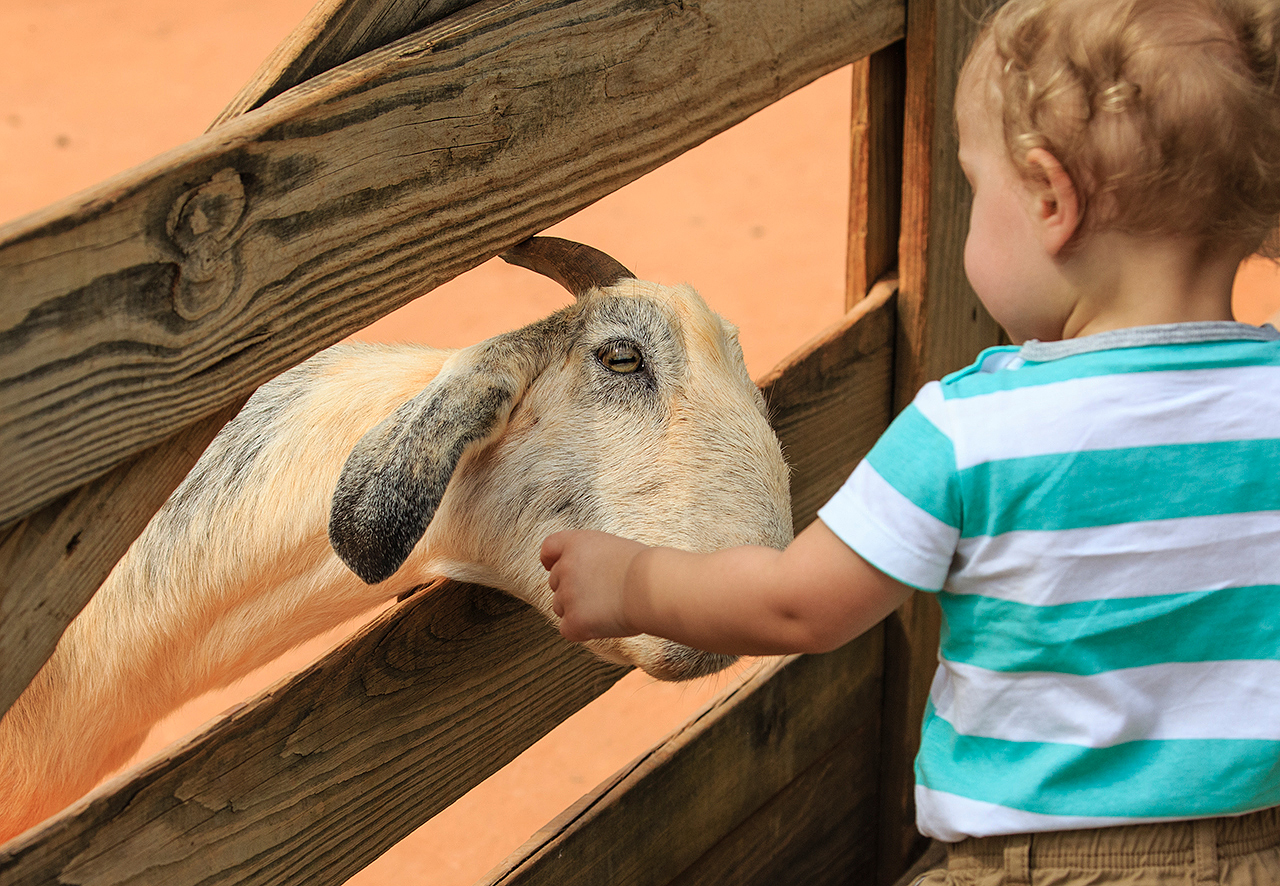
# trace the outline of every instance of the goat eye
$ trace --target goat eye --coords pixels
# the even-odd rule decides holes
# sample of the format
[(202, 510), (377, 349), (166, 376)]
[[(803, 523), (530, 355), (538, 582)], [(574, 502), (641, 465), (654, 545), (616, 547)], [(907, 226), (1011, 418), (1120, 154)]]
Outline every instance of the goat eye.
[(597, 357), (603, 365), (612, 372), (626, 374), (636, 372), (644, 366), (640, 349), (630, 342), (613, 342), (601, 348), (597, 353)]

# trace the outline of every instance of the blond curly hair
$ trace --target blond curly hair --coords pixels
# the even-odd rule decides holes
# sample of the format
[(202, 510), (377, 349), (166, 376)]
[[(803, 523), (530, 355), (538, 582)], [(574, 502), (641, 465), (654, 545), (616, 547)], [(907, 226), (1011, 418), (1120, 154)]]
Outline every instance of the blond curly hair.
[(1031, 148), (1045, 148), (1059, 160), (1075, 182), (1085, 210), (1081, 232), (1106, 228), (1142, 235), (1190, 236), (1202, 242), (1280, 254), (1275, 233), (1280, 216), (1280, 4), (1274, 0), (1009, 0), (986, 20), (961, 77), (984, 60), (989, 63), (1010, 158), (1028, 178), (1035, 172), (1023, 162)]

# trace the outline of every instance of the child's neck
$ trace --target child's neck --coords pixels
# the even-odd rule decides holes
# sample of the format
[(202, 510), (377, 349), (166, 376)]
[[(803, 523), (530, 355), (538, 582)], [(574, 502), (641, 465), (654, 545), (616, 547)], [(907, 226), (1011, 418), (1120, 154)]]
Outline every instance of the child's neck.
[(1150, 325), (1204, 321), (1231, 321), (1231, 292), (1237, 268), (1245, 256), (1245, 250), (1210, 249), (1197, 242), (1182, 238), (1137, 237), (1115, 232), (1102, 232), (1091, 235), (1086, 243), (1061, 263), (1065, 281), (1078, 296), (1063, 329), (1063, 338), (1074, 338), (1110, 330)]

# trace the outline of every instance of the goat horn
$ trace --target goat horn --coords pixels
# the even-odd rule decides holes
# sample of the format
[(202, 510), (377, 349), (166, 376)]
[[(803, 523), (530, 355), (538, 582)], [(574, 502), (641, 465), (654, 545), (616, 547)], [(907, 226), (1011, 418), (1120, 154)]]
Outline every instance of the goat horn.
[(634, 274), (610, 256), (592, 247), (556, 237), (531, 237), (504, 252), (501, 257), (507, 262), (536, 272), (557, 282), (579, 299), (593, 288), (605, 288), (621, 280), (635, 278)]

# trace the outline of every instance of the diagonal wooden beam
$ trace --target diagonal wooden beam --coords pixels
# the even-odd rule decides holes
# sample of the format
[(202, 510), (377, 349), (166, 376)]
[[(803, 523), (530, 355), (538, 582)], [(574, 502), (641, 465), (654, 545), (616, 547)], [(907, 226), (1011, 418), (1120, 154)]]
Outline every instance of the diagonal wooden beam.
[(0, 475), (0, 560), (13, 568), (0, 575), (0, 712), (26, 687), (69, 622), (248, 391), (289, 365), (627, 182), (818, 76), (896, 39), (902, 31), (902, 0), (826, 0), (797, 10), (783, 0), (759, 0), (747, 16), (729, 0), (677, 7), (659, 0), (521, 0), (509, 4), (486, 0), (404, 40), (315, 78), (266, 106), (99, 188), (0, 229)]
[[(113, 566), (196, 461), (211, 440), (240, 407), (243, 397), (109, 470), (106, 474), (0, 529), (0, 687), (0, 717), (9, 708), (51, 654), (66, 625), (84, 607)], [(235, 118), (306, 79), (439, 20), (473, 0), (321, 0), (220, 114), (215, 125)]]
[(50, 656), (67, 625), (83, 609), (114, 566), (193, 465), (219, 430), (240, 410), (240, 400), (184, 429), (159, 445), (124, 462), (83, 487), (0, 530), (0, 717), (13, 704)]
[[(494, 591), (450, 583), (414, 597), (380, 617), (344, 646), (220, 720), (201, 736), (123, 776), (0, 850), (0, 884), (75, 883), (193, 884), (302, 882), (318, 886), (342, 881), (603, 691), (625, 672), (564, 641), (529, 607)], [(744, 839), (778, 814), (754, 811), (851, 731), (864, 785), (875, 781), (881, 635), (878, 630), (838, 653), (781, 670), (783, 680), (759, 679), (737, 699), (754, 698), (729, 718), (729, 742), (747, 741), (768, 779), (740, 778), (713, 829), (686, 808), (668, 823), (691, 831), (671, 874), (684, 868), (729, 831)], [(888, 422), (893, 331), (892, 284), (886, 284), (771, 374), (764, 387), (784, 449), (792, 459), (796, 521), (801, 526), (812, 520), (810, 505), (835, 489)], [(634, 832), (608, 849), (638, 879), (594, 879), (587, 882), (647, 882), (640, 860), (654, 849), (647, 832)], [(861, 820), (854, 857), (864, 871), (874, 863), (874, 828)], [(689, 758), (673, 767), (661, 766), (638, 797), (687, 777)], [(692, 752), (694, 765), (725, 738), (718, 726)], [(874, 795), (867, 794), (847, 812), (865, 820)], [(583, 835), (572, 838), (582, 852)], [(649, 762), (662, 763), (662, 749)]]
[(65, 813), (0, 848), (0, 884), (158, 884), (339, 884), (611, 686), (627, 669), (602, 662), (580, 647), (563, 642), (540, 614), (500, 592), (451, 583), (414, 597), (381, 616), (336, 652), (217, 721), (208, 731), (107, 784)]
[[(875, 869), (875, 839), (861, 824), (875, 814), (875, 757), (879, 743), (880, 635), (876, 629), (832, 653), (775, 660), (717, 699), (703, 713), (564, 812), (476, 886), (706, 886), (731, 883), (740, 886), (786, 883), (822, 886), (860, 882)], [(811, 768), (850, 776), (838, 786), (805, 784), (800, 793), (807, 802), (789, 802), (789, 788), (800, 786)], [(820, 820), (824, 812), (832, 818), (844, 813), (847, 828), (822, 845), (791, 846), (815, 833), (830, 833)], [(844, 765), (822, 766), (833, 750), (838, 751)], [(784, 819), (770, 812), (771, 800), (791, 813)]]
[(320, 0), (299, 25), (264, 62), (251, 79), (215, 120), (213, 126), (217, 126), (263, 104), (302, 82), (428, 26), (469, 5), (476, 0)]
[[(0, 692), (0, 717), (8, 709), (52, 652), (67, 623), (83, 608), (117, 561), (199, 457), (211, 439), (239, 409), (243, 397), (111, 469), (106, 474), (0, 529)], [(408, 34), (471, 2), (463, 0), (322, 0), (219, 116), (217, 123), (229, 121), (303, 80)]]
[(326, 345), (640, 176), (813, 79), (895, 40), (903, 30), (902, 0), (810, 3), (760, 0), (747, 17), (732, 0), (679, 5), (656, 0), (484, 0), (439, 23), (309, 81), (265, 106), (90, 192), (0, 229), (0, 451), (0, 525), (30, 512), (216, 409)]

